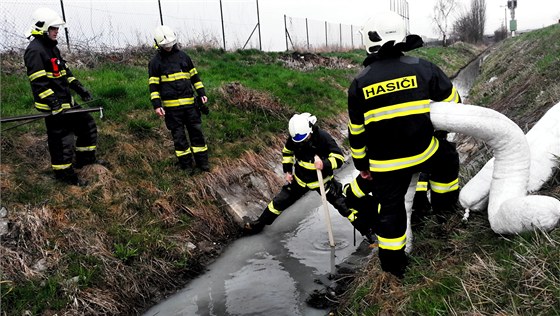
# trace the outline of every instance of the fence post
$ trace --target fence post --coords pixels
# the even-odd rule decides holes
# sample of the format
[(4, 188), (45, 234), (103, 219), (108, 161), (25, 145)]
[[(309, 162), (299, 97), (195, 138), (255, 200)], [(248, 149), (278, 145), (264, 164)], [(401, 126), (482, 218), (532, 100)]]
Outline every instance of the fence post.
[[(67, 43), (67, 47), (69, 52), (71, 51), (70, 48), (69, 36), (68, 29), (65, 23), (64, 31), (65, 29), (65, 35)], [(60, 0), (62, 15), (64, 21), (66, 22), (65, 12), (64, 7), (63, 0)]]
[(309, 37), (308, 24), (308, 20), (307, 17), (305, 20), (306, 24), (306, 32), (307, 44), (307, 48), (309, 52), (310, 49)]
[(353, 26), (351, 23), (350, 27), (351, 33), (351, 46), (353, 50), (354, 48), (354, 42), (353, 37), (354, 35)]
[(287, 22), (286, 16), (284, 13), (284, 17), (285, 33), (285, 37), (286, 47), (286, 51), (290, 50), (289, 49), (288, 44), (288, 39)]
[(327, 25), (327, 21), (325, 21), (325, 32), (326, 46), (328, 49), (328, 40)]
[(161, 25), (164, 25), (163, 20), (161, 5), (160, 0), (158, 0), (158, 4), (160, 17), (160, 21)]
[(259, 48), (262, 52), (262, 47), (261, 32), (260, 15), (259, 6), (259, 2), (260, 1), (256, 0), (257, 18), (258, 23), (259, 41)]
[(219, 1), (220, 5), (221, 20), (222, 32), (223, 38), (223, 42), (224, 52), (226, 49), (226, 40), (225, 35), (224, 20), (223, 15), (222, 0)]
[(339, 34), (340, 50), (342, 47), (342, 25), (343, 24), (339, 23)]

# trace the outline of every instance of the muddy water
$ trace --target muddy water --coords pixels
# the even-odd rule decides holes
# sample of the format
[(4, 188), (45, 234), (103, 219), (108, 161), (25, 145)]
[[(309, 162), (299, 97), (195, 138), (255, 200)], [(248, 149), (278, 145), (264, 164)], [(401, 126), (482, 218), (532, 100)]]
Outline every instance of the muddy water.
[[(320, 195), (314, 192), (310, 192), (283, 213), (271, 226), (267, 226), (261, 234), (241, 238), (232, 243), (214, 264), (208, 267), (207, 272), (194, 280), (184, 289), (147, 311), (144, 315), (191, 315), (196, 316), (214, 315), (218, 316), (231, 315), (312, 315), (326, 315), (328, 311), (315, 309), (308, 306), (305, 301), (314, 290), (324, 289), (325, 285), (318, 284), (317, 280), (328, 281), (327, 274), (334, 272), (335, 266), (342, 262), (352, 254), (363, 239), (358, 234), (355, 246), (352, 225), (329, 204), (329, 211), (336, 245), (333, 250), (329, 245), (324, 210), (321, 205)], [(340, 182), (344, 184), (351, 181), (358, 173), (350, 163), (336, 175)]]

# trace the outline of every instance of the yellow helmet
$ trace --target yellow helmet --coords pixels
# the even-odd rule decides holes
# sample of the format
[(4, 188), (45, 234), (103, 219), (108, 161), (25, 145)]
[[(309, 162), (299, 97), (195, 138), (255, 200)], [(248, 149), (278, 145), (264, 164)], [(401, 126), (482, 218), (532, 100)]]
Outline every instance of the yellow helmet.
[(163, 25), (159, 25), (161, 26), (156, 27), (154, 31), (154, 40), (156, 44), (156, 46), (164, 48), (168, 48), (171, 47), (177, 43), (177, 38), (175, 33), (170, 27)]
[(33, 12), (32, 16), (33, 22), (31, 29), (27, 32), (26, 36), (28, 37), (32, 35), (43, 35), (47, 33), (50, 27), (55, 27), (59, 28), (65, 25), (65, 21), (53, 10), (48, 8), (39, 8)]

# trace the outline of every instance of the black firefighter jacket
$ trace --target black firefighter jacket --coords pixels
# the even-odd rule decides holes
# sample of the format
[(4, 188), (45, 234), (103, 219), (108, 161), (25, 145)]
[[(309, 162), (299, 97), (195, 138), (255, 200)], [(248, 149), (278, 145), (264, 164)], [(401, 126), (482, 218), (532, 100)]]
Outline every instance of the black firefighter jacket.
[(348, 91), (349, 131), (349, 138), (354, 164), (359, 171), (384, 172), (398, 170), (418, 165), (430, 158), (438, 149), (438, 142), (434, 135), (434, 129), (430, 119), (430, 100), (460, 103), (460, 97), (450, 80), (437, 66), (420, 58), (404, 56), (401, 51), (393, 48), (392, 44), (382, 47), (378, 53), (369, 55), (364, 62), (365, 69), (354, 79)]
[(69, 88), (71, 88), (81, 95), (86, 91), (79, 81), (75, 78), (62, 57), (58, 48), (56, 46), (58, 41), (53, 41), (45, 36), (37, 36), (29, 44), (24, 54), (24, 60), (27, 70), (27, 74), (30, 81), (36, 109), (43, 112), (59, 110), (61, 108), (70, 108), (73, 104), (73, 99)]
[(174, 108), (188, 106), (194, 104), (194, 94), (193, 85), (199, 97), (205, 96), (205, 90), (197, 71), (190, 57), (184, 52), (178, 49), (176, 44), (170, 52), (160, 49), (156, 55), (151, 60), (148, 67), (149, 75), (149, 87), (151, 95), (151, 100), (154, 110), (160, 107), (169, 108)]
[(302, 143), (295, 143), (289, 136), (282, 151), (283, 158), (282, 161), (284, 172), (293, 172), (294, 178), (300, 186), (316, 190), (319, 186), (316, 169), (314, 165), (315, 155), (319, 156), (323, 162), (323, 168), (322, 173), (325, 183), (333, 178), (333, 170), (340, 168), (344, 162), (344, 157), (340, 148), (332, 137), (326, 132), (314, 126), (312, 135), (310, 140)]

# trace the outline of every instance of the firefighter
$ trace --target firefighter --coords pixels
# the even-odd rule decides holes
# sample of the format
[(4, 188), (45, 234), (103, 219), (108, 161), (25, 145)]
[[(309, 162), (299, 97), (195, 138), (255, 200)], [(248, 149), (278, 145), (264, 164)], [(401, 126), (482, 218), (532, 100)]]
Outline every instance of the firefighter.
[(349, 140), (354, 163), (362, 178), (371, 180), (372, 191), (379, 200), (378, 226), (376, 230), (379, 243), (379, 254), (382, 270), (403, 278), (408, 261), (405, 251), (407, 223), (405, 205), (405, 195), (412, 177), (415, 173), (424, 172), (430, 174), (432, 208), (435, 213), (444, 212), (454, 207), (458, 198), (458, 178), (459, 160), (455, 147), (443, 139), (437, 139), (430, 118), (430, 100), (460, 103), (460, 97), (448, 77), (435, 65), (420, 58), (406, 56), (402, 53), (422, 46), (423, 42), (418, 35), (406, 35), (405, 23), (397, 13), (387, 12), (366, 22), (361, 31), (368, 55), (363, 63), (365, 68), (352, 82), (348, 90)]
[(375, 196), (372, 191), (372, 181), (369, 179), (365, 179), (358, 175), (352, 182), (348, 183), (343, 186), (343, 194), (345, 198), (345, 203), (351, 213), (347, 217), (358, 232), (360, 232), (370, 245), (376, 243), (376, 229), (378, 226), (378, 218), (379, 204)]
[[(176, 34), (170, 27), (162, 25), (155, 28), (154, 33), (155, 45), (158, 51), (149, 63), (149, 86), (151, 102), (156, 114), (160, 117), (164, 117), (166, 126), (171, 132), (174, 144), (175, 154), (178, 159), (180, 168), (189, 171), (194, 171), (194, 166), (204, 172), (210, 171), (207, 146), (202, 128), (201, 112), (208, 115), (208, 107), (204, 104), (208, 101), (203, 83), (190, 57), (183, 51), (178, 48)], [(188, 132), (188, 140), (185, 130)], [(195, 89), (197, 94), (195, 98)]]
[(333, 138), (325, 131), (316, 126), (317, 118), (309, 113), (303, 113), (294, 115), (289, 121), (289, 136), (282, 151), (282, 162), (286, 183), (264, 210), (257, 220), (246, 222), (244, 228), (245, 234), (252, 234), (260, 232), (266, 225), (271, 225), (278, 216), (307, 192), (311, 190), (320, 191), (317, 175), (317, 170), (321, 170), (324, 181), (327, 200), (346, 218), (350, 213), (345, 204), (342, 192), (342, 185), (333, 177), (333, 171), (341, 167), (345, 161), (342, 151)]
[[(83, 185), (87, 183), (78, 177), (73, 168), (80, 168), (86, 165), (102, 162), (96, 159), (97, 127), (91, 115), (87, 113), (63, 114), (64, 110), (80, 107), (72, 96), (70, 89), (74, 90), (85, 102), (92, 100), (92, 95), (73, 75), (57, 46), (57, 38), (59, 30), (65, 23), (55, 11), (47, 8), (39, 8), (33, 14), (33, 24), (27, 38), (33, 37), (24, 54), (24, 60), (34, 99), (35, 108), (40, 111), (53, 114), (45, 118), (51, 163), (56, 179), (71, 185)], [(73, 166), (74, 152), (76, 161)]]

